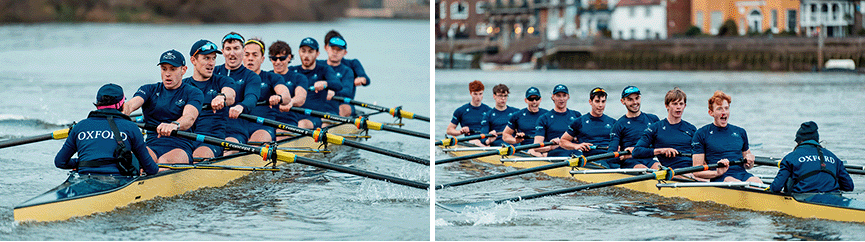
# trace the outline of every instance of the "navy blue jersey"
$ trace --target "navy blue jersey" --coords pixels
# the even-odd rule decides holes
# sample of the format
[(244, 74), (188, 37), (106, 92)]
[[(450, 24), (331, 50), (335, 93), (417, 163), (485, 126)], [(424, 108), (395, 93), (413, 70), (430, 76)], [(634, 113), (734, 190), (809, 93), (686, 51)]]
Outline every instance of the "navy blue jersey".
[[(692, 153), (691, 141), (696, 131), (696, 127), (688, 122), (683, 120), (676, 124), (670, 124), (666, 118), (650, 125), (643, 134), (637, 143), (632, 153), (634, 158), (653, 158), (655, 148), (672, 148), (676, 150), (680, 153)], [(668, 157), (659, 154), (658, 159), (661, 165), (672, 168), (682, 168), (692, 166), (692, 162), (691, 158), (682, 156)]]
[(608, 151), (613, 152), (629, 147), (634, 147), (647, 127), (653, 123), (659, 121), (659, 118), (655, 115), (643, 112), (638, 116), (633, 118), (629, 118), (625, 115), (619, 118), (613, 126), (609, 135), (611, 140)]
[[(354, 73), (351, 68), (342, 63), (336, 66), (331, 66), (333, 69), (338, 80), (339, 79), (342, 87), (344, 87), (340, 91), (335, 93), (336, 96), (347, 97), (353, 98), (355, 89), (354, 82)], [(329, 110), (327, 112), (338, 114), (339, 112), (339, 105), (343, 103), (339, 101), (332, 100), (327, 102)], [(326, 60), (317, 60), (317, 65), (328, 65)]]
[(488, 112), (491, 108), (485, 104), (481, 103), (478, 107), (473, 106), (469, 103), (467, 103), (458, 108), (454, 112), (450, 123), (458, 125), (462, 127), (468, 127), (472, 131), (480, 132), (482, 128), (481, 127), (481, 122), (486, 112)]
[[(604, 146), (610, 143), (610, 132), (616, 120), (604, 114), (600, 117), (593, 117), (590, 112), (579, 117), (573, 122), (569, 126), (566, 132), (575, 139), (575, 143), (590, 143), (596, 146)], [(586, 156), (605, 153), (605, 150), (599, 149), (593, 149), (582, 154)]]
[[(722, 159), (727, 159), (731, 161), (739, 160), (743, 158), (742, 152), (749, 150), (749, 144), (746, 131), (738, 126), (729, 124), (725, 127), (718, 127), (711, 123), (697, 130), (693, 138), (691, 143), (693, 154), (705, 154), (705, 160), (706, 164), (713, 164)], [(734, 165), (729, 168), (728, 172), (732, 171), (737, 172), (745, 172), (744, 165)]]
[(221, 75), (231, 77), (235, 83), (234, 89), (236, 93), (235, 102), (232, 106), (241, 105), (244, 107), (243, 113), (250, 113), (253, 107), (255, 107), (261, 93), (260, 88), (261, 79), (259, 75), (242, 65), (237, 70), (228, 70), (224, 64), (215, 67), (213, 74), (216, 75)]
[[(555, 138), (559, 138), (567, 131), (569, 124), (573, 123), (581, 115), (578, 111), (567, 109), (565, 112), (561, 113), (551, 110), (543, 114), (538, 118), (535, 129), (535, 136), (544, 136), (544, 142), (547, 142)], [(566, 150), (561, 147), (558, 147), (548, 152), (547, 156), (554, 157), (568, 156), (571, 154), (577, 154), (579, 151)]]
[[(510, 106), (506, 106), (505, 111), (500, 111), (492, 107), (491, 110), (486, 112), (481, 122), (481, 133), (488, 134), (491, 130), (495, 130), (499, 134), (505, 129), (510, 118), (513, 114), (519, 110)], [(504, 143), (502, 138), (500, 134), (495, 141), (489, 145), (496, 146), (500, 146)], [(486, 139), (482, 139), (481, 142), (486, 142)]]
[[(308, 78), (300, 73), (289, 71), (284, 74), (280, 75), (282, 76), (286, 86), (288, 87), (290, 94), (293, 98), (295, 95), (295, 88), (300, 87), (305, 89), (312, 85), (308, 83)], [(302, 119), (300, 115), (294, 112), (277, 112), (277, 120), (282, 122), (291, 123), (295, 123)], [(274, 73), (273, 71), (270, 72)], [(306, 91), (309, 92), (309, 90)]]
[(514, 134), (521, 132), (527, 136), (519, 145), (533, 144), (534, 139), (534, 133), (537, 120), (540, 116), (548, 111), (544, 109), (540, 108), (538, 112), (532, 113), (526, 108), (525, 108), (518, 111), (511, 116), (508, 122), (507, 126), (514, 130)]
[[(55, 158), (55, 166), (62, 169), (70, 169), (79, 168), (78, 172), (82, 174), (102, 174), (121, 175), (115, 163), (108, 164), (96, 167), (78, 167), (80, 161), (99, 161), (115, 159), (114, 150), (117, 144), (107, 119), (104, 115), (112, 115), (122, 140), (126, 147), (134, 153), (138, 160), (140, 167), (148, 174), (154, 174), (158, 173), (158, 168), (146, 149), (144, 137), (137, 125), (116, 109), (104, 109), (91, 112), (91, 116), (74, 125), (60, 150)], [(70, 159), (74, 153), (78, 153), (78, 159)], [(103, 115), (94, 116), (98, 113)]]
[[(328, 109), (327, 90), (333, 90), (334, 92), (338, 92), (342, 90), (341, 81), (337, 78), (334, 69), (327, 65), (322, 65), (316, 64), (314, 69), (310, 70), (303, 69), (300, 65), (287, 67), (289, 72), (295, 72), (306, 76), (308, 80), (307, 95), (305, 103), (300, 107), (314, 110), (328, 112)], [(315, 82), (323, 80), (327, 82), (327, 88), (317, 93), (313, 90), (308, 88), (314, 86)]]
[[(363, 86), (367, 86), (371, 84), (371, 80), (367, 75), (364, 69), (359, 60), (355, 59), (348, 59), (342, 58), (344, 59), (340, 62), (348, 66), (353, 70), (355, 76), (353, 77), (355, 78), (362, 77), (366, 78), (366, 84), (363, 84)], [(352, 83), (353, 90), (351, 91), (352, 95), (353, 96), (345, 96), (354, 99), (354, 86)]]
[[(185, 105), (191, 105), (201, 112), (201, 108), (203, 96), (202, 92), (198, 89), (192, 86), (183, 83), (176, 89), (172, 90), (166, 89), (162, 82), (147, 84), (140, 87), (134, 96), (140, 97), (144, 99), (142, 110), (145, 124), (157, 126), (161, 123), (169, 123), (177, 120), (182, 116)], [(147, 140), (155, 139), (157, 135), (148, 135)], [(155, 133), (152, 130), (147, 133)]]
[[(259, 102), (269, 102), (270, 97), (277, 94), (274, 90), (275, 86), (281, 85), (286, 86), (284, 79), (281, 75), (272, 72), (262, 71), (259, 74), (261, 78)], [(277, 105), (271, 107), (268, 105), (255, 106), (250, 114), (269, 119), (274, 119), (279, 111), (279, 106)], [(289, 101), (289, 97), (283, 97), (283, 102), (286, 103)]]
[[(224, 108), (215, 112), (212, 110), (202, 110), (195, 122), (191, 130), (196, 133), (206, 135), (214, 136), (218, 138), (225, 138), (225, 127), (227, 120), (228, 112), (228, 108)], [(183, 79), (184, 85), (188, 85), (199, 89), (203, 94), (202, 104), (210, 104), (217, 94), (222, 92), (223, 87), (234, 88), (234, 80), (229, 77), (220, 75), (213, 75), (210, 79), (203, 81), (195, 81), (192, 76)]]
[[(790, 153), (785, 156), (781, 162), (778, 174), (770, 186), (772, 191), (779, 192), (786, 182), (789, 177), (799, 181), (793, 185), (792, 192), (795, 193), (838, 192), (839, 189), (845, 191), (851, 191), (855, 188), (853, 182), (842, 161), (829, 150), (818, 146), (819, 144), (812, 140), (807, 140), (797, 147)], [(807, 177), (803, 177), (805, 174), (821, 170), (821, 160), (817, 149), (821, 149), (826, 170)]]

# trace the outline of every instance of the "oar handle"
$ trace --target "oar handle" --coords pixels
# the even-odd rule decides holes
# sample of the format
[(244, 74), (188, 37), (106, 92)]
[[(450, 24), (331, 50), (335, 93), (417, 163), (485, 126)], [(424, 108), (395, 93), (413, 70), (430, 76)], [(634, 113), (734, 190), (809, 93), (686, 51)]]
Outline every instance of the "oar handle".
[(390, 126), (384, 125), (380, 123), (368, 120), (366, 117), (359, 117), (354, 119), (331, 114), (314, 110), (296, 107), (291, 107), (290, 111), (316, 117), (333, 120), (345, 123), (353, 123), (359, 129), (364, 129), (383, 130), (427, 139), (431, 138), (429, 134), (397, 128)]
[[(201, 110), (211, 110), (213, 109), (210, 103), (203, 103), (202, 106)], [(269, 102), (267, 101), (259, 101), (261, 102), (256, 102), (255, 106), (269, 106)]]
[(453, 137), (436, 141), (435, 145), (438, 146), (450, 146), (455, 145), (460, 141), (466, 141), (491, 137), (497, 137), (497, 135), (485, 134), (476, 134), (478, 135), (474, 135), (459, 137)]
[(497, 150), (490, 151), (477, 153), (458, 157), (447, 158), (441, 160), (435, 161), (435, 164), (444, 164), (464, 160), (476, 158), (493, 155), (503, 155), (501, 156), (513, 155), (517, 151), (542, 147), (547, 146), (555, 144), (551, 142), (545, 142), (543, 143), (522, 145), (520, 146), (507, 146), (500, 148)]

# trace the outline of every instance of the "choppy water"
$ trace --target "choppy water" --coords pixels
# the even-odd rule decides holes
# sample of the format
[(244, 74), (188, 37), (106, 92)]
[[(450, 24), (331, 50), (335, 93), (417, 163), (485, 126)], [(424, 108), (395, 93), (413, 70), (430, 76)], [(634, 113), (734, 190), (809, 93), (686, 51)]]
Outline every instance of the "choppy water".
[[(689, 97), (684, 119), (699, 127), (713, 121), (707, 113), (707, 100), (715, 90), (722, 90), (732, 96), (730, 123), (744, 128), (748, 131), (752, 152), (758, 156), (783, 157), (796, 144), (792, 141), (800, 123), (810, 120), (818, 122), (822, 144), (850, 164), (865, 165), (863, 153), (865, 114), (861, 109), (865, 95), (865, 76), (855, 74), (699, 72), (625, 71), (583, 71), (497, 72), (436, 70), (436, 138), (441, 138), (455, 108), (470, 101), (466, 84), (475, 79), (483, 81), (486, 88), (484, 103), (493, 105), (490, 88), (498, 83), (504, 83), (512, 89), (508, 105), (524, 109), (523, 95), (529, 86), (539, 87), (543, 95), (541, 107), (548, 109), (553, 107), (550, 97), (551, 88), (558, 83), (566, 84), (572, 93), (567, 107), (585, 113), (589, 110), (588, 91), (595, 86), (605, 87), (611, 95), (604, 113), (615, 118), (621, 117), (626, 110), (618, 101), (618, 94), (626, 85), (637, 85), (642, 91), (642, 111), (666, 117), (663, 103), (664, 93), (678, 85)], [(716, 204), (642, 194), (618, 188), (606, 188), (518, 202), (498, 206), (494, 209), (458, 214), (436, 207), (435, 240), (865, 240), (865, 224), (803, 219), (744, 210), (734, 210)], [(571, 180), (531, 174), (507, 179), (500, 179), (436, 191), (436, 202), (459, 203), (506, 198), (579, 185)], [(436, 183), (440, 184), (514, 170), (502, 166), (474, 162), (445, 164), (435, 167)], [(865, 201), (865, 176), (853, 174), (856, 190), (846, 195)], [(775, 175), (777, 168), (758, 167), (750, 171), (758, 174)], [(437, 149), (434, 153), (438, 160), (449, 156)]]
[[(53, 166), (53, 159), (63, 142), (51, 140), (0, 150), (0, 240), (429, 240), (430, 200), (426, 191), (294, 164), (285, 172), (253, 174), (221, 188), (208, 188), (175, 197), (142, 202), (117, 211), (59, 222), (43, 223), (17, 223), (13, 221), (13, 206), (61, 184), (68, 173)], [(350, 47), (347, 58), (359, 58), (372, 78), (372, 86), (358, 88), (357, 100), (376, 102), (383, 106), (403, 105), (404, 110), (422, 114), (429, 114), (429, 58), (415, 58), (429, 55), (429, 23), (425, 21), (344, 20), (330, 23), (284, 23), (252, 25), (54, 24), (0, 26), (0, 33), (8, 37), (0, 41), (0, 58), (6, 60), (0, 69), (0, 140), (48, 133), (83, 118), (92, 110), (96, 90), (104, 83), (111, 82), (121, 85), (129, 97), (141, 85), (159, 81), (158, 57), (164, 50), (175, 49), (187, 54), (192, 43), (203, 38), (217, 42), (226, 32), (237, 31), (247, 37), (259, 36), (268, 44), (278, 39), (287, 41), (296, 53), (299, 40), (310, 35), (320, 40), (332, 28), (345, 35)], [(348, 147), (339, 147), (337, 152), (318, 159), (417, 181), (429, 182), (429, 167)], [(421, 157), (430, 157), (428, 140), (372, 130), (373, 138), (362, 142)], [(430, 124), (407, 119), (405, 128), (429, 133)], [(394, 120), (385, 114), (371, 117), (373, 121), (388, 122)], [(265, 61), (264, 70), (272, 69), (269, 61)], [(290, 64), (300, 63), (296, 57)]]

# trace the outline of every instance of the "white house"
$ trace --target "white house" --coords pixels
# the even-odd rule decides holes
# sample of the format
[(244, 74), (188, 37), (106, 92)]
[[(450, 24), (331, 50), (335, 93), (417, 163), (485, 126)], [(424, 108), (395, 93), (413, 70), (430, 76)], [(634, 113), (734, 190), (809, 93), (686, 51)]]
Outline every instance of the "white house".
[(634, 39), (638, 40), (655, 39), (664, 39), (668, 38), (668, 32), (666, 24), (667, 20), (667, 2), (664, 0), (620, 0), (613, 11), (610, 22), (610, 28), (613, 39)]
[(800, 21), (800, 25), (806, 36), (815, 36), (818, 28), (822, 27), (828, 37), (842, 37), (847, 36), (849, 26), (854, 25), (854, 5), (851, 1), (839, 0), (802, 0), (800, 5), (801, 9), (802, 17)]

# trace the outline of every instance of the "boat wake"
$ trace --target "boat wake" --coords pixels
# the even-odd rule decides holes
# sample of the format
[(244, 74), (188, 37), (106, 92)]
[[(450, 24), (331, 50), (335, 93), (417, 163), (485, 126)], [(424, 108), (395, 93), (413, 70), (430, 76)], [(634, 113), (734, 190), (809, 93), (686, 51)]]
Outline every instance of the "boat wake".
[(0, 129), (21, 128), (21, 127), (28, 128), (51, 129), (61, 129), (69, 126), (67, 124), (62, 124), (54, 123), (47, 121), (39, 119), (29, 118), (24, 116), (18, 115), (4, 114), (0, 114)]

